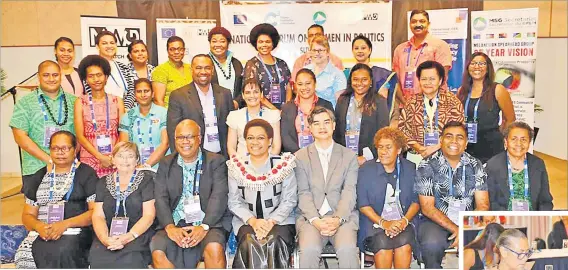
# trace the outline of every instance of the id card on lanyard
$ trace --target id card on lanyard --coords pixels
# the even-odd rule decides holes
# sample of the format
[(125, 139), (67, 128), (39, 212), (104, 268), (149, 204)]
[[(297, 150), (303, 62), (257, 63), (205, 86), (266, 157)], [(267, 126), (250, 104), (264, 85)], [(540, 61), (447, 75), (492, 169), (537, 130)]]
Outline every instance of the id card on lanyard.
[(478, 109), (481, 98), (481, 97), (478, 99), (474, 107), (473, 114), (474, 112), (473, 121), (469, 122), (468, 112), (469, 104), (471, 97), (471, 90), (467, 98), (465, 105), (465, 116), (467, 129), (468, 141), (470, 143), (477, 143), (478, 117)]
[[(434, 115), (434, 122), (432, 122), (427, 114), (426, 103), (425, 97), (424, 96), (423, 109), (424, 134), (424, 146), (429, 146), (436, 145), (439, 143), (438, 120), (439, 116), (438, 95), (435, 100), (436, 109)], [(430, 125), (430, 128), (428, 128), (427, 121)]]
[(402, 218), (403, 214), (402, 208), (400, 204), (400, 168), (400, 160), (401, 159), (397, 158), (397, 171), (396, 178), (397, 184), (396, 182), (395, 197), (395, 201), (390, 203), (385, 203), (383, 210), (381, 214), (381, 217), (386, 220), (399, 220)]
[[(196, 165), (196, 170), (194, 176), (194, 184), (192, 185), (189, 183), (184, 184), (184, 189), (192, 187), (192, 191), (190, 196), (185, 198), (184, 203), (184, 209), (185, 219), (186, 223), (193, 223), (193, 225), (198, 225), (204, 220), (205, 214), (201, 208), (199, 192), (200, 178), (203, 172), (202, 171), (203, 156), (201, 155)], [(185, 180), (189, 181), (188, 177), (184, 176)]]
[(524, 198), (520, 199), (514, 198), (514, 189), (512, 177), (512, 167), (508, 155), (507, 156), (508, 178), (509, 189), (510, 191), (510, 198), (512, 201), (512, 211), (529, 211), (529, 201), (526, 199), (529, 198), (529, 184), (528, 169), (528, 165), (526, 155), (524, 162)]
[[(52, 135), (56, 132), (61, 130), (62, 129), (56, 126), (48, 126), (48, 116), (40, 95), (39, 90), (38, 89), (38, 102), (42, 112), (44, 120), (44, 126), (45, 128), (43, 144), (44, 147), (48, 149), (50, 141)], [(64, 93), (61, 93), (60, 97), (59, 98), (59, 109), (58, 120), (56, 124), (61, 123), (63, 108), (63, 97)]]
[(351, 113), (358, 108), (355, 108), (355, 99), (353, 95), (351, 97), (349, 105), (346, 116), (346, 131), (345, 135), (346, 147), (352, 150), (356, 153), (358, 153), (358, 149), (360, 130), (361, 126), (362, 116), (360, 116), (356, 119), (355, 123), (351, 123), (352, 118)]
[[(205, 117), (204, 121), (205, 123), (205, 128), (206, 138), (209, 143), (216, 142), (220, 141), (219, 140), (219, 135), (217, 117), (216, 105), (215, 100), (214, 93), (211, 93), (213, 106), (212, 108), (213, 112), (213, 119), (208, 118), (206, 113), (204, 111), (203, 113)], [(212, 89), (208, 90), (212, 92)], [(202, 108), (205, 110), (205, 107)]]
[[(71, 185), (69, 190), (65, 196), (65, 201), (63, 201), (52, 203), (48, 203), (47, 208), (47, 223), (52, 224), (64, 220), (64, 216), (65, 202), (68, 202), (74, 187), (74, 178), (77, 166), (77, 160), (76, 158), (71, 168), (70, 173), (68, 177), (71, 181)], [(52, 201), (54, 196), (53, 195), (55, 188), (55, 165), (53, 165), (52, 170), (50, 174), (50, 179), (49, 200)]]
[(148, 135), (147, 133), (149, 143), (147, 144), (149, 145), (144, 144), (141, 131), (141, 121), (140, 116), (137, 120), (137, 135), (140, 148), (141, 163), (144, 164), (155, 150), (153, 145), (152, 130), (153, 122), (152, 117), (154, 117), (154, 114), (150, 113), (149, 118), (150, 124), (149, 122)]
[(298, 133), (298, 138), (299, 148), (303, 148), (313, 143), (314, 141), (313, 135), (308, 130), (308, 134), (306, 135), (305, 131), (306, 127), (305, 122), (305, 116), (302, 110), (298, 107), (298, 114), (300, 117), (300, 125), (301, 129)]
[[(466, 203), (464, 199), (456, 199), (454, 195), (453, 188), (453, 173), (450, 166), (450, 169), (448, 175), (450, 181), (449, 184), (449, 193), (450, 199), (449, 199), (447, 216), (454, 224), (458, 225), (459, 219), (459, 211), (466, 211), (466, 207), (467, 207)], [(465, 172), (466, 168), (462, 164), (462, 180), (463, 184), (462, 191), (462, 196), (466, 196), (465, 183)], [(456, 170), (457, 173), (457, 167)]]
[(261, 63), (268, 77), (270, 85), (269, 93), (268, 93), (267, 97), (270, 101), (270, 102), (274, 104), (278, 104), (282, 103), (281, 91), (281, 87), (282, 77), (280, 69), (278, 66), (276, 60), (274, 65), (276, 70), (277, 76), (276, 81), (275, 79), (260, 56), (257, 55), (257, 57)]
[[(110, 237), (121, 235), (127, 233), (128, 229), (128, 225), (129, 219), (127, 216), (127, 212), (125, 203), (127, 199), (128, 195), (127, 194), (131, 191), (131, 187), (137, 174), (137, 170), (135, 170), (126, 189), (124, 193), (124, 197), (121, 199), (120, 192), (120, 184), (118, 172), (116, 175), (116, 188), (115, 192), (116, 196), (115, 210), (115, 214), (111, 222), (111, 226), (109, 234)], [(118, 217), (119, 209), (120, 209), (121, 201), (123, 207), (124, 217)]]
[(416, 59), (415, 65), (412, 67), (410, 67), (410, 57), (412, 50), (412, 45), (405, 49), (405, 51), (408, 51), (406, 63), (406, 70), (403, 83), (403, 88), (406, 89), (414, 89), (415, 85), (414, 86), (415, 72), (416, 68), (418, 65), (419, 59), (423, 52), (423, 50), (426, 45), (427, 44), (424, 44), (421, 49)]
[[(90, 107), (93, 126), (96, 136), (96, 146), (98, 151), (103, 155), (112, 153), (112, 141), (109, 134), (99, 134), (100, 130), (99, 132), (97, 122), (95, 115), (95, 112), (93, 102), (92, 93), (89, 93), (88, 95)], [(108, 94), (105, 93), (106, 111), (106, 132), (108, 133), (110, 129), (109, 103)]]

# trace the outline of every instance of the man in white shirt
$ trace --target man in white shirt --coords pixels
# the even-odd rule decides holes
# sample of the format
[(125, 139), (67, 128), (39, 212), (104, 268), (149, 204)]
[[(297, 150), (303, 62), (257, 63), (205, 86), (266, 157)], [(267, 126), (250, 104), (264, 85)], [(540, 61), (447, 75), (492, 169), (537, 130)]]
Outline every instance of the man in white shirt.
[(334, 247), (339, 263), (339, 268), (359, 268), (357, 241), (358, 219), (358, 212), (356, 208), (356, 188), (358, 172), (358, 164), (356, 155), (353, 151), (334, 142), (332, 135), (336, 125), (334, 115), (331, 110), (321, 107), (315, 107), (308, 118), (309, 129), (314, 138), (314, 143), (295, 152), (297, 165), (295, 169), (298, 186), (298, 207), (296, 225), (299, 240), (300, 268), (319, 268), (319, 259), (323, 249), (330, 241)]

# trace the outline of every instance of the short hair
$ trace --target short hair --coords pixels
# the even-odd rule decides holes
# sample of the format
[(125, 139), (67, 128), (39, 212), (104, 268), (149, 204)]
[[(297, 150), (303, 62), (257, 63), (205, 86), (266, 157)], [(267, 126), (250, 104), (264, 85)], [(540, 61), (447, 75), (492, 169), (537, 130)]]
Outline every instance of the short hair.
[(172, 36), (167, 39), (167, 49), (169, 49), (170, 44), (174, 42), (181, 42), (185, 48), (185, 43), (183, 39), (181, 37), (177, 36)]
[(313, 28), (318, 28), (323, 32), (321, 33), (325, 33), (324, 28), (322, 25), (316, 24), (312, 24), (308, 29), (308, 31)]
[(242, 91), (244, 94), (245, 87), (248, 85), (253, 85), (258, 89), (259, 89), (262, 95), (262, 90), (260, 85), (256, 79), (254, 78), (248, 78), (244, 80), (243, 85)]
[(64, 130), (59, 130), (51, 135), (49, 143), (49, 147), (51, 148), (53, 140), (56, 136), (66, 136), (68, 137), (70, 141), (72, 146), (75, 148), (77, 147), (77, 141), (76, 136), (72, 133), (68, 131)]
[(82, 80), (86, 80), (87, 76), (87, 68), (91, 67), (92, 66), (97, 66), (101, 68), (105, 76), (110, 76), (111, 72), (111, 68), (109, 62), (104, 58), (98, 55), (89, 55), (82, 59), (78, 67), (78, 72), (81, 79)]
[(193, 57), (191, 61), (192, 67), (193, 65), (193, 63), (195, 59), (200, 58), (209, 58), (207, 59), (211, 60), (213, 66), (213, 61), (209, 55), (207, 54), (197, 54), (194, 56)]
[(98, 45), (102, 37), (107, 36), (112, 36), (115, 42), (117, 42), (117, 40), (116, 36), (111, 32), (106, 30), (102, 30), (104, 31), (99, 32), (95, 38), (95, 44)]
[(138, 148), (138, 147), (135, 143), (128, 141), (121, 141), (123, 142), (118, 142), (114, 147), (113, 151), (112, 152), (112, 157), (114, 158), (118, 153), (126, 151), (133, 151), (135, 154), (137, 161), (137, 163), (140, 163), (140, 154)]
[(414, 9), (413, 11), (412, 9), (410, 16), (410, 18), (411, 20), (414, 15), (420, 14), (424, 15), (427, 19), (429, 22), (429, 15), (427, 11), (423, 10)]
[(132, 60), (130, 56), (130, 53), (132, 53), (133, 48), (135, 45), (142, 44), (146, 49), (147, 51), (147, 46), (144, 42), (143, 40), (133, 40), (128, 46), (128, 51), (127, 58), (129, 61), (133, 61)]
[(66, 37), (60, 37), (57, 39), (56, 40), (54, 44), (54, 48), (57, 48), (59, 44), (63, 42), (67, 42), (74, 46), (74, 43), (70, 38)]
[(407, 141), (405, 136), (402, 132), (402, 131), (397, 128), (395, 128), (387, 126), (382, 128), (376, 132), (375, 136), (373, 141), (375, 146), (377, 146), (380, 140), (383, 139), (388, 139), (392, 140), (396, 147), (402, 150), (403, 152), (406, 151), (407, 145)]
[(422, 63), (418, 66), (416, 71), (416, 75), (419, 81), (422, 71), (424, 70), (431, 69), (435, 69), (441, 81), (441, 84), (445, 84), (444, 83), (446, 79), (445, 76), (445, 68), (438, 62), (429, 60)]
[(58, 63), (55, 62), (51, 60), (44, 60), (46, 61), (42, 61), (38, 66), (38, 76), (42, 68), (45, 68), (43, 67), (53, 65), (56, 66), (61, 72), (61, 68)]
[(363, 40), (367, 45), (372, 52), (372, 44), (370, 40), (366, 36), (362, 35), (359, 35), (355, 37), (352, 42), (352, 48), (354, 47), (354, 43), (358, 40)]
[(248, 134), (249, 129), (253, 127), (260, 127), (264, 129), (268, 137), (268, 139), (272, 139), (274, 136), (274, 131), (270, 123), (263, 119), (253, 119), (246, 124), (244, 130), (244, 137), (246, 138)]
[(251, 31), (250, 34), (250, 41), (251, 45), (255, 48), (256, 51), (258, 37), (261, 35), (267, 35), (271, 38), (273, 46), (275, 49), (278, 45), (280, 40), (280, 36), (277, 30), (273, 25), (266, 23), (256, 25)]
[(508, 229), (502, 232), (497, 240), (495, 247), (495, 252), (500, 256), (501, 256), (499, 248), (502, 246), (510, 247), (513, 239), (523, 239), (523, 238), (527, 239), (527, 236), (521, 231), (517, 229)]
[(152, 84), (152, 83), (149, 79), (145, 78), (139, 78), (134, 81), (134, 89), (136, 89), (136, 88), (139, 84), (146, 83), (149, 85), (151, 91), (153, 91)]
[(465, 125), (461, 122), (457, 121), (450, 121), (446, 123), (442, 129), (441, 133), (444, 134), (445, 130), (449, 128), (455, 127), (459, 127), (460, 128), (467, 134), (467, 129)]
[(230, 43), (232, 42), (232, 38), (231, 33), (227, 29), (223, 27), (218, 26), (211, 29), (208, 35), (208, 40), (210, 43), (213, 35), (219, 34), (226, 38), (228, 43)]
[(315, 36), (310, 45), (310, 49), (315, 45), (313, 44), (317, 44), (326, 48), (329, 53), (330, 49), (330, 45), (328, 39), (324, 36)]
[(324, 107), (320, 106), (315, 106), (315, 107), (311, 112), (307, 120), (309, 125), (313, 124), (315, 116), (322, 113), (327, 113), (332, 121), (333, 122), (335, 122), (335, 117), (334, 112)]
[(316, 81), (316, 77), (313, 71), (309, 69), (305, 68), (301, 68), (296, 74), (296, 78), (295, 79), (296, 81), (300, 74), (308, 74), (312, 78), (315, 83)]
[(534, 130), (526, 123), (518, 120), (508, 125), (505, 129), (503, 133), (504, 133), (504, 138), (507, 139), (512, 129), (517, 128), (524, 129), (528, 132), (529, 136), (529, 141), (532, 141), (534, 137)]

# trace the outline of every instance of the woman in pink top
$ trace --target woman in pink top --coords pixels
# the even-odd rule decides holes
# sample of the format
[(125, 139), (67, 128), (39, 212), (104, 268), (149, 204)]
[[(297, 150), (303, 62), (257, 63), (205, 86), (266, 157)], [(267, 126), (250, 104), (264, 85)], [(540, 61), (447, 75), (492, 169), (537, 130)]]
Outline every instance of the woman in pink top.
[(82, 96), (84, 92), (83, 84), (79, 77), (78, 71), (73, 65), (75, 58), (75, 54), (74, 43), (70, 38), (66, 37), (59, 37), (55, 42), (54, 46), (55, 56), (56, 60), (61, 68), (61, 73), (66, 78), (61, 80), (61, 86), (63, 90), (72, 94), (78, 97)]

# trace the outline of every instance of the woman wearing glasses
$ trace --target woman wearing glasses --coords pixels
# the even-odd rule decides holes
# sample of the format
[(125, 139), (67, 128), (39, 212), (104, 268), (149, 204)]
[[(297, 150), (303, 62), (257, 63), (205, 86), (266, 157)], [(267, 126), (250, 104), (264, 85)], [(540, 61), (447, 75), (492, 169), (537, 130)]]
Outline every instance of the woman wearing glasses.
[(151, 226), (155, 218), (154, 193), (154, 172), (147, 170), (140, 170), (136, 169), (140, 161), (140, 156), (136, 144), (129, 142), (119, 142), (113, 152), (113, 164), (117, 167), (117, 172), (100, 179), (97, 184), (95, 206), (93, 214), (93, 228), (97, 237), (94, 239), (89, 258), (91, 268), (147, 268), (151, 261), (151, 256), (149, 244), (154, 232)]
[(528, 264), (527, 261), (533, 252), (529, 247), (528, 239), (524, 233), (516, 229), (508, 229), (501, 234), (497, 240), (495, 250), (500, 260), (496, 269), (501, 270), (527, 270), (531, 269), (534, 262)]
[(168, 61), (157, 66), (151, 74), (154, 92), (154, 103), (167, 108), (169, 103), (169, 99), (171, 92), (179, 88), (188, 84), (192, 81), (192, 73), (190, 64), (184, 63), (183, 59), (186, 53), (185, 44), (184, 40), (177, 36), (171, 36), (167, 41), (167, 45)]
[(333, 64), (330, 60), (330, 46), (326, 36), (318, 36), (314, 38), (310, 44), (311, 58), (311, 63), (304, 68), (306, 68), (313, 71), (316, 76), (316, 93), (318, 97), (326, 100), (332, 103), (334, 109), (339, 95), (338, 91), (345, 90), (347, 85), (345, 75), (336, 67)]
[[(484, 164), (493, 156), (503, 151), (503, 137), (502, 132), (505, 127), (516, 120), (513, 106), (510, 95), (506, 88), (500, 84), (495, 83), (495, 72), (493, 64), (490, 58), (484, 52), (476, 52), (472, 56), (463, 75), (462, 85), (457, 95), (464, 107), (466, 124), (468, 128), (468, 145), (466, 151), (483, 162)], [(503, 122), (499, 125), (500, 111), (503, 111)]]
[(98, 179), (96, 173), (92, 168), (76, 159), (77, 143), (75, 136), (67, 131), (58, 131), (52, 135), (49, 146), (52, 163), (33, 174), (24, 177), (22, 190), (26, 201), (22, 215), (23, 224), (30, 232), (21, 244), (16, 252), (15, 259), (16, 268), (50, 268), (54, 269), (63, 268), (87, 268), (89, 264), (88, 259), (88, 252), (92, 242), (91, 218), (95, 203), (95, 190)]

